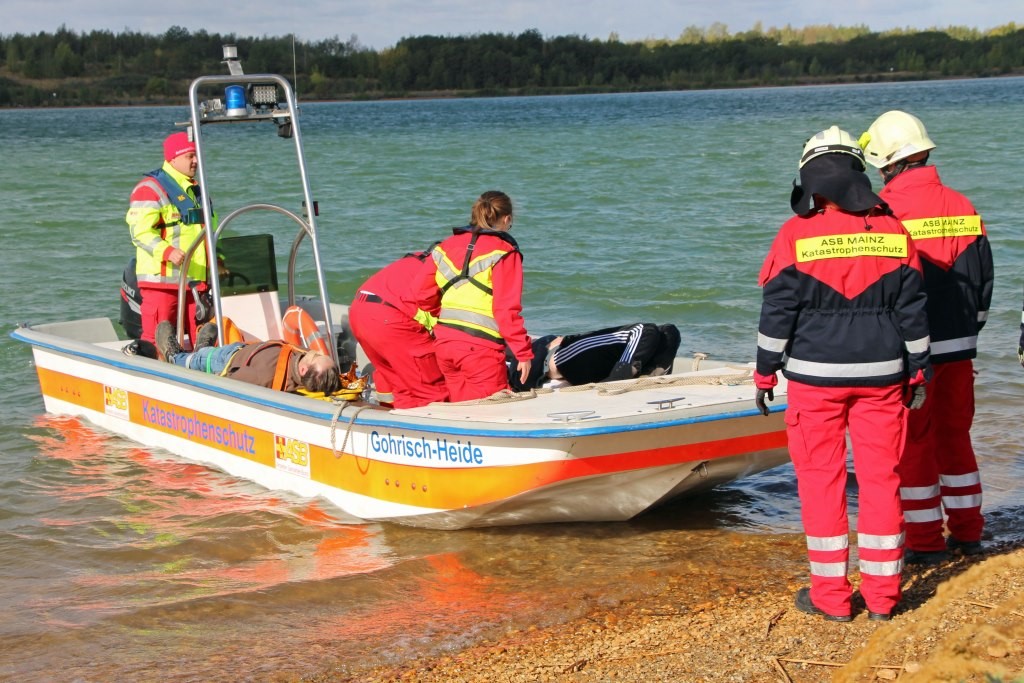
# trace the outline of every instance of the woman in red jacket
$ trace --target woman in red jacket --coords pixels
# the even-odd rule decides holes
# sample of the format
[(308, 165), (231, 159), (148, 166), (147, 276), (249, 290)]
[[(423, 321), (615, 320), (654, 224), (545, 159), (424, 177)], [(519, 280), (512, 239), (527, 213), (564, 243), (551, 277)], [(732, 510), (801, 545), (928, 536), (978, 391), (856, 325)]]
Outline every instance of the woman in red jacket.
[(420, 308), (430, 311), (440, 296), (440, 309), (437, 322), (433, 329), (437, 359), (452, 401), (463, 401), (487, 397), (509, 387), (504, 350), (507, 345), (518, 362), (517, 367), (522, 380), (526, 380), (533, 356), (531, 341), (521, 315), (521, 302), (523, 278), (522, 257), (516, 242), (509, 234), (513, 221), (512, 201), (504, 192), (489, 191), (482, 194), (473, 205), (470, 225), (453, 229), (453, 235), (439, 244), (431, 254), (436, 288), (422, 292)]

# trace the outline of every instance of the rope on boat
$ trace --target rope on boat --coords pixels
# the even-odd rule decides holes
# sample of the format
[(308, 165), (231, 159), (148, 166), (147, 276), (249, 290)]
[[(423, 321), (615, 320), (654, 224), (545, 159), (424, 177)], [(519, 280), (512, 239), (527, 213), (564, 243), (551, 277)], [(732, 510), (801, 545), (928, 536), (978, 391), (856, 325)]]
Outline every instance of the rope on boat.
[(522, 392), (516, 392), (509, 389), (504, 389), (484, 398), (448, 403), (444, 405), (461, 405), (500, 404), (532, 399), (543, 393), (552, 393), (553, 389), (544, 389), (532, 389)]
[(615, 395), (654, 388), (665, 387), (703, 385), (736, 385), (749, 383), (753, 381), (753, 371), (745, 368), (742, 373), (736, 373), (696, 376), (645, 376), (612, 384), (600, 383), (590, 383), (581, 385), (562, 387), (557, 391), (564, 392), (573, 392), (594, 390), (600, 395)]
[[(676, 376), (672, 375), (646, 376), (610, 384), (604, 383), (590, 383), (581, 385), (561, 387), (558, 391), (569, 392), (594, 390), (600, 395), (616, 395), (636, 391), (659, 387), (703, 385), (739, 385), (753, 382), (753, 370), (746, 367), (736, 367), (743, 372), (725, 374), (690, 376)], [(701, 352), (695, 352), (691, 366), (691, 372), (699, 372), (702, 362), (708, 358), (709, 354)]]
[(332, 417), (331, 423), (330, 440), (334, 457), (339, 458), (344, 454), (348, 439), (355, 424), (357, 416), (364, 410), (370, 406), (364, 405), (359, 407), (352, 415), (348, 423), (340, 451), (336, 446), (336, 432), (337, 424), (344, 408), (348, 406), (351, 402), (347, 400), (341, 400), (340, 402), (336, 401), (335, 404), (337, 407)]
[[(558, 392), (578, 392), (595, 390), (599, 395), (616, 395), (653, 388), (664, 387), (703, 385), (720, 385), (728, 386), (753, 383), (753, 369), (745, 366), (728, 366), (741, 371), (725, 374), (690, 376), (663, 375), (638, 377), (632, 380), (625, 380), (612, 383), (601, 383), (597, 382), (559, 387)], [(527, 391), (517, 392), (507, 389), (501, 390), (487, 397), (466, 401), (447, 403), (443, 405), (472, 405), (508, 403), (532, 399), (542, 394), (553, 393), (557, 389), (549, 388), (535, 388)], [(698, 372), (702, 363), (710, 354), (695, 351), (691, 367), (692, 372)]]
[[(674, 376), (670, 375), (646, 376), (614, 383), (591, 383), (557, 388), (557, 392), (569, 392), (596, 391), (598, 395), (609, 396), (655, 388), (702, 385), (730, 386), (753, 383), (753, 369), (743, 368), (743, 372), (725, 374), (694, 376)], [(534, 389), (523, 392), (516, 392), (506, 389), (484, 398), (460, 402), (457, 405), (499, 404), (532, 399), (542, 394), (553, 393), (556, 389)]]

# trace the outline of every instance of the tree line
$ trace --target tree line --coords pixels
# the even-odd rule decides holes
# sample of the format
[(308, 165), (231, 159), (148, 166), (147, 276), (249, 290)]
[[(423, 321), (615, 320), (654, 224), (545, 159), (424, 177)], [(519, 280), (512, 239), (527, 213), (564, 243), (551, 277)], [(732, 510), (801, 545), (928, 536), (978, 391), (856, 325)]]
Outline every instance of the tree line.
[(357, 38), (298, 41), (293, 36), (245, 37), (172, 27), (162, 35), (96, 30), (81, 34), (62, 27), (53, 33), (0, 35), (0, 107), (181, 103), (186, 99), (189, 82), (198, 75), (227, 73), (221, 61), (223, 44), (235, 44), (247, 73), (278, 73), (294, 78), (297, 92), (306, 100), (396, 98), (439, 93), (462, 96), (670, 90), (840, 82), (994, 76), (1024, 72), (1024, 30), (1011, 23), (986, 32), (960, 27), (914, 31), (871, 32), (867, 27), (822, 26), (770, 28), (730, 34), (724, 25), (687, 28), (675, 39), (623, 42), (614, 34), (603, 40), (574, 35), (545, 38), (535, 29), (516, 34), (489, 33), (464, 36), (424, 36), (404, 38), (393, 47), (378, 51), (362, 47)]

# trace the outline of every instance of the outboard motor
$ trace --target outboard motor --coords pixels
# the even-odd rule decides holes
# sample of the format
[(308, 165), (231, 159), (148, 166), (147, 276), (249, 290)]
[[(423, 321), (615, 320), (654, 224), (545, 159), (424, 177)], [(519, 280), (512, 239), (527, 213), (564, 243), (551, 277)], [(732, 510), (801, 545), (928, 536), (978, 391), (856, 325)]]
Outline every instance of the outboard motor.
[(142, 334), (141, 309), (142, 297), (138, 285), (136, 273), (136, 260), (134, 256), (126, 266), (123, 272), (120, 295), (120, 316), (119, 321), (127, 336), (133, 340), (121, 349), (124, 354), (130, 356), (141, 356), (158, 359), (156, 348), (153, 343), (141, 340)]
[(138, 285), (136, 273), (136, 258), (132, 257), (123, 272), (120, 292), (120, 315), (119, 322), (128, 337), (139, 340), (142, 336), (141, 307), (142, 297)]

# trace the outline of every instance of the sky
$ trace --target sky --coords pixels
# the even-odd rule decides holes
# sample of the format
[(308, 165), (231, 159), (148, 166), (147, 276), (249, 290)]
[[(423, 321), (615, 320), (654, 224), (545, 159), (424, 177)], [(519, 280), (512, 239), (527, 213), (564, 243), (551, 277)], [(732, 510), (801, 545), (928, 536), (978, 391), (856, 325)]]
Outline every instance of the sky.
[(715, 24), (725, 25), (731, 34), (748, 30), (760, 22), (761, 28), (831, 24), (838, 26), (867, 26), (875, 32), (901, 27), (922, 30), (935, 27), (964, 26), (985, 30), (1012, 22), (1024, 27), (1024, 2), (1020, 0), (847, 0), (841, 3), (824, 0), (334, 0), (208, 0), (196, 3), (152, 2), (128, 2), (124, 0), (0, 0), (0, 34), (55, 32), (62, 26), (79, 33), (95, 30), (130, 31), (159, 36), (172, 26), (242, 37), (289, 36), (308, 43), (337, 37), (344, 42), (355, 37), (361, 46), (383, 51), (405, 37), (429, 35), (446, 36), (488, 33), (513, 34), (536, 29), (545, 38), (573, 35), (604, 40), (615, 34), (624, 41), (678, 37), (688, 26), (707, 28)]

